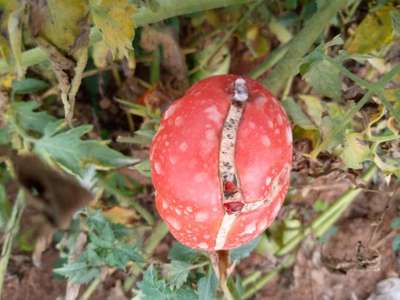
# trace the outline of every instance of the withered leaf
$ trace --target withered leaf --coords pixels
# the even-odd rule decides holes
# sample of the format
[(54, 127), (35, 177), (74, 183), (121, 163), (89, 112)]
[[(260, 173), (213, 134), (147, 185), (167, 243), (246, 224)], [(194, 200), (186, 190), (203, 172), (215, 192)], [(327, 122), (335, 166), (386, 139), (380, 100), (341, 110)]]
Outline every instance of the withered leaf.
[(15, 170), (16, 176), (20, 184), (28, 191), (31, 204), (41, 212), (45, 217), (49, 224), (55, 227), (63, 229), (67, 228), (71, 219), (76, 211), (89, 203), (93, 197), (91, 193), (81, 186), (76, 179), (69, 175), (56, 170), (48, 165), (36, 156), (31, 154), (27, 155), (18, 155), (13, 152), (9, 151), (9, 155)]

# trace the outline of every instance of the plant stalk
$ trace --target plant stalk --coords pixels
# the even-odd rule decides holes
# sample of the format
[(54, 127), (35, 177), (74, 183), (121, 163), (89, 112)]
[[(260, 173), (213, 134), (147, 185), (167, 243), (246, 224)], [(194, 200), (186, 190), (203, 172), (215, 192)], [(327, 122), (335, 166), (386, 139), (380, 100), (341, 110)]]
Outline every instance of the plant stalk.
[(20, 220), (25, 207), (25, 192), (21, 189), (20, 189), (16, 198), (11, 215), (6, 227), (6, 231), (3, 244), (0, 261), (0, 299), (2, 299), (2, 293), (4, 282), (6, 272), (11, 253), (14, 240), (19, 231)]

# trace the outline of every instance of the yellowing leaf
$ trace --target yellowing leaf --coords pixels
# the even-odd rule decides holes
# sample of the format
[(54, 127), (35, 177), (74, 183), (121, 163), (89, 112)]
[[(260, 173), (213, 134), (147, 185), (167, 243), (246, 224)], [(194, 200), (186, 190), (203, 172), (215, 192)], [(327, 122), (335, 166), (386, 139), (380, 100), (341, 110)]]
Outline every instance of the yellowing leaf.
[(0, 90), (2, 89), (9, 90), (12, 86), (12, 84), (13, 80), (17, 77), (13, 74), (10, 73), (3, 76), (0, 76)]
[(103, 212), (104, 216), (112, 222), (115, 223), (122, 224), (126, 225), (131, 224), (138, 218), (137, 215), (133, 209), (126, 208), (118, 206), (115, 206)]
[(348, 52), (353, 53), (369, 53), (375, 50), (377, 50), (391, 42), (393, 38), (393, 26), (390, 13), (395, 9), (391, 6), (387, 6), (367, 15), (360, 24), (356, 30), (352, 38), (348, 40), (345, 44), (345, 48)]
[(348, 168), (358, 169), (362, 169), (362, 162), (371, 158), (371, 152), (369, 146), (365, 143), (364, 143), (362, 134), (355, 132), (351, 132), (347, 134), (346, 133), (344, 147), (343, 151), (340, 156)]
[(90, 0), (92, 15), (95, 26), (101, 31), (104, 41), (111, 50), (114, 58), (122, 58), (124, 57), (129, 58), (133, 49), (132, 46), (132, 41), (134, 37), (134, 28), (133, 15), (136, 11), (135, 6), (129, 3), (128, 0)]
[[(37, 15), (32, 15), (39, 19), (43, 18), (44, 20), (39, 32), (52, 44), (66, 53), (70, 53), (71, 49), (76, 45), (78, 37), (83, 33), (85, 33), (85, 24), (88, 14), (88, 8), (86, 1), (76, 0), (65, 1), (55, 0), (47, 0), (47, 9), (43, 16)], [(36, 21), (40, 23), (40, 20)]]
[(93, 52), (92, 54), (94, 63), (96, 67), (101, 68), (105, 68), (107, 65), (107, 57), (109, 53), (109, 49), (105, 43), (104, 40), (101, 40), (93, 45)]

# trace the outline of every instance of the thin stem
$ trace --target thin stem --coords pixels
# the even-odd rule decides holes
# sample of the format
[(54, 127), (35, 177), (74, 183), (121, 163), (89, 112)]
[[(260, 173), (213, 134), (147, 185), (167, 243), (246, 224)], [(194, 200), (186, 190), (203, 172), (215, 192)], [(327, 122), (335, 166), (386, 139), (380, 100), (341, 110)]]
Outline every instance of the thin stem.
[(99, 285), (103, 280), (103, 276), (98, 276), (97, 278), (92, 281), (83, 294), (79, 299), (80, 300), (89, 300), (92, 295), (95, 291)]
[(314, 14), (304, 27), (289, 43), (288, 49), (285, 55), (280, 60), (266, 80), (262, 83), (269, 88), (273, 94), (277, 94), (285, 84), (287, 80), (298, 72), (298, 68), (304, 56), (332, 19), (339, 10), (341, 8), (347, 3), (347, 0), (338, 0), (334, 1), (327, 1), (325, 5), (321, 10)]
[(0, 263), (0, 299), (2, 299), (2, 293), (5, 275), (6, 273), (9, 260), (11, 253), (14, 240), (19, 231), (21, 217), (25, 207), (25, 192), (21, 189), (20, 189), (16, 198), (15, 204), (14, 204), (10, 219), (7, 224), (5, 238), (4, 236), (4, 241), (1, 254)]
[(146, 241), (144, 247), (144, 253), (149, 257), (150, 257), (163, 238), (169, 233), (168, 228), (164, 222), (160, 221), (154, 228), (152, 231), (152, 233)]

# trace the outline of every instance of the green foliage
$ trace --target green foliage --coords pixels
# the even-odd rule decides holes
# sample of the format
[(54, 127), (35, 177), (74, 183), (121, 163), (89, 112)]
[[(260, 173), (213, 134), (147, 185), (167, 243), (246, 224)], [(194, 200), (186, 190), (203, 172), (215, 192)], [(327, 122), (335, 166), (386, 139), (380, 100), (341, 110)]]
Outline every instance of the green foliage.
[(187, 287), (179, 288), (181, 289), (174, 290), (168, 286), (165, 280), (159, 278), (156, 270), (152, 264), (144, 274), (143, 279), (138, 285), (140, 292), (138, 299), (147, 300), (152, 300), (156, 299), (161, 300), (178, 300), (182, 299), (189, 300), (197, 300), (198, 297), (194, 290)]
[[(95, 166), (96, 169), (107, 170), (135, 163), (136, 159), (127, 157), (120, 153), (108, 147), (105, 142), (94, 140), (83, 140), (82, 136), (90, 132), (94, 126), (90, 125), (82, 125), (74, 128), (68, 129), (62, 120), (57, 120), (46, 112), (36, 110), (40, 107), (36, 102), (32, 101), (27, 102), (15, 101), (8, 112), (9, 130), (25, 139), (28, 137), (29, 141), (33, 143), (33, 151), (45, 158), (55, 161), (69, 171), (77, 175), (83, 175), (89, 166)], [(27, 136), (32, 131), (41, 135), (39, 138)]]
[(329, 97), (336, 100), (340, 98), (341, 94), (341, 84), (342, 86), (339, 70), (327, 60), (320, 60), (315, 62), (311, 65), (309, 70), (304, 76), (305, 80), (313, 87), (318, 94)]
[(346, 134), (343, 152), (341, 153), (341, 157), (348, 168), (358, 169), (362, 169), (362, 162), (372, 158), (371, 151), (367, 143), (363, 141), (363, 137), (362, 134), (354, 132), (348, 132)]
[(13, 81), (12, 85), (12, 89), (15, 94), (27, 94), (39, 92), (44, 90), (48, 88), (49, 86), (46, 82), (33, 78), (24, 78), (26, 79), (15, 81)]
[(184, 261), (176, 260), (172, 260), (172, 262), (166, 266), (167, 272), (167, 274), (169, 278), (171, 286), (175, 289), (179, 289), (186, 281), (189, 275), (189, 274), (192, 264), (188, 263)]
[(318, 212), (322, 212), (326, 210), (329, 206), (329, 203), (325, 201), (318, 199), (318, 200), (314, 202), (313, 207), (314, 211)]
[(260, 241), (260, 236), (257, 237), (251, 241), (237, 248), (231, 250), (230, 252), (230, 256), (233, 261), (237, 261), (242, 259), (248, 257), (251, 253), (257, 246), (259, 241)]
[(11, 211), (11, 207), (6, 195), (6, 192), (4, 187), (0, 182), (0, 230), (2, 231), (4, 230), (8, 220), (10, 216)]
[(394, 219), (391, 223), (391, 228), (394, 229), (399, 229), (400, 227), (400, 217), (398, 217)]
[(400, 12), (397, 10), (392, 10), (390, 14), (391, 16), (392, 24), (395, 35), (400, 36)]
[(178, 242), (175, 242), (169, 252), (168, 257), (169, 259), (174, 260), (179, 260), (190, 263), (194, 261), (199, 258), (199, 253), (193, 249), (187, 247)]
[(51, 126), (55, 123), (51, 123), (45, 129), (45, 133), (40, 139), (35, 142), (34, 151), (44, 157), (51, 157), (70, 171), (76, 174), (81, 174), (85, 168), (90, 165), (95, 165), (97, 169), (107, 170), (115, 167), (119, 167), (131, 164), (138, 160), (126, 157), (120, 153), (107, 147), (103, 142), (88, 140), (82, 140), (81, 137), (92, 130), (92, 125), (84, 125), (70, 129), (65, 130), (64, 126), (59, 127)]
[(213, 268), (209, 268), (207, 275), (207, 276), (201, 278), (198, 282), (198, 290), (199, 300), (205, 300), (214, 299), (218, 283), (217, 277), (212, 269)]
[(393, 240), (392, 243), (392, 248), (394, 252), (396, 252), (400, 251), (400, 235), (396, 235)]
[(112, 223), (105, 218), (101, 212), (98, 211), (89, 215), (87, 220), (88, 232), (88, 242), (82, 254), (77, 261), (73, 261), (66, 264), (61, 267), (54, 270), (55, 273), (66, 277), (73, 282), (78, 283), (86, 283), (96, 278), (100, 274), (102, 267), (112, 267), (120, 269), (125, 269), (129, 261), (141, 263), (145, 261), (135, 245), (131, 245), (127, 240), (129, 237), (129, 233), (125, 227), (119, 224)]
[(44, 111), (38, 111), (39, 105), (37, 102), (33, 101), (24, 102), (20, 101), (15, 101), (12, 105), (10, 109), (10, 124), (12, 129), (17, 130), (19, 126), (26, 132), (32, 131), (43, 134), (45, 127), (52, 123), (56, 121), (56, 119)]

